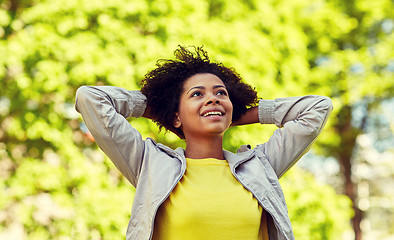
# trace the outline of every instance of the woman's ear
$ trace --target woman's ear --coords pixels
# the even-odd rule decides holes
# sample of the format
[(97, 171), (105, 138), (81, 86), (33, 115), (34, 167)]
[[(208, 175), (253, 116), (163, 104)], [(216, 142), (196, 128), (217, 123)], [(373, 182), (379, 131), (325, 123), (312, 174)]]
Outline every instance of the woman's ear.
[(181, 121), (179, 117), (179, 115), (177, 112), (175, 118), (173, 122), (173, 126), (176, 128), (180, 128), (181, 126)]

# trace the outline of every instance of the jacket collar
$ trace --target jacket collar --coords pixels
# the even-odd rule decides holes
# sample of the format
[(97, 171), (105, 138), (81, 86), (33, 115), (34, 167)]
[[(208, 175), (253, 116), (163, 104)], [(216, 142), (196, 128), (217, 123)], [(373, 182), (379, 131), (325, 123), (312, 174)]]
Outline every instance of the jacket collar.
[(236, 167), (242, 163), (247, 161), (254, 157), (255, 153), (255, 151), (251, 150), (243, 152), (237, 153), (237, 154), (230, 152), (226, 150), (223, 150), (225, 159), (227, 160), (231, 169), (235, 169)]
[[(255, 155), (255, 151), (251, 150), (243, 152), (238, 153), (236, 154), (226, 150), (223, 150), (224, 156), (227, 161), (228, 162), (231, 169), (233, 169), (237, 167), (240, 164), (251, 159)], [(180, 147), (176, 149), (175, 148), (175, 152), (179, 154), (182, 158), (182, 160), (185, 160), (185, 149), (184, 149)]]

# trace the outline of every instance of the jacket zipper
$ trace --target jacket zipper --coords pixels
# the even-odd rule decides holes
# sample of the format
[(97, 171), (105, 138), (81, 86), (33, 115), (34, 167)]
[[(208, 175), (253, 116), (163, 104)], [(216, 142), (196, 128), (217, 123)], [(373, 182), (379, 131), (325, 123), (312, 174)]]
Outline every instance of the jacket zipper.
[[(155, 210), (152, 220), (151, 229), (149, 240), (151, 240), (153, 236), (154, 224), (157, 212), (159, 208), (165, 201), (168, 198), (172, 191), (183, 176), (186, 168), (184, 168), (176, 181), (173, 185), (170, 190), (166, 195), (160, 202)], [(181, 161), (181, 165), (183, 163), (182, 158), (178, 155), (180, 154), (175, 153), (176, 157)]]

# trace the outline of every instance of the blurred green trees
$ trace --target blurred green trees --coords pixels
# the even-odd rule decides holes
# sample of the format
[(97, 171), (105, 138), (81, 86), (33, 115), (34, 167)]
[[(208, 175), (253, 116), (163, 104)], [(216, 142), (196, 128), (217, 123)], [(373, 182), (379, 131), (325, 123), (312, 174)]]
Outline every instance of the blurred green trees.
[[(140, 81), (148, 70), (153, 68), (157, 59), (170, 58), (177, 45), (204, 45), (211, 57), (237, 69), (247, 82), (256, 87), (262, 97), (267, 99), (307, 94), (329, 95), (334, 101), (334, 111), (326, 128), (314, 149), (317, 153), (335, 157), (341, 164), (345, 179), (345, 192), (357, 204), (357, 197), (351, 171), (352, 157), (357, 136), (363, 132), (363, 125), (355, 126), (351, 124), (355, 117), (351, 109), (358, 103), (366, 101), (368, 110), (374, 108), (379, 101), (393, 96), (393, 2), (389, 0), (366, 1), (362, 0), (346, 1), (300, 0), (262, 1), (186, 0), (182, 1), (158, 0), (109, 1), (101, 0), (38, 0), (34, 1), (2, 0), (0, 12), (0, 187), (0, 234), (24, 233), (30, 239), (111, 239), (124, 237), (132, 200), (132, 190), (107, 159), (98, 150), (74, 109), (75, 90), (82, 85), (115, 85), (138, 90)], [(351, 213), (346, 199), (333, 193), (329, 186), (317, 187), (312, 177), (296, 172), (283, 180), (295, 233), (300, 239), (330, 239), (343, 233)], [(266, 141), (275, 127), (269, 126), (247, 126), (230, 129), (226, 135), (225, 147), (233, 151), (241, 144), (256, 144)], [(136, 119), (131, 122), (146, 137), (151, 137), (172, 147), (184, 145), (174, 134), (157, 134), (157, 127), (143, 119)], [(354, 226), (359, 235), (360, 212), (355, 203), (356, 219)]]
[(332, 187), (318, 182), (314, 179), (313, 175), (296, 168), (289, 172), (280, 181), (285, 193), (286, 200), (289, 207), (289, 214), (292, 223), (294, 234), (297, 239), (307, 240), (324, 239), (344, 239), (349, 229), (349, 221), (352, 214), (349, 210), (351, 203), (349, 198), (343, 195), (338, 195)]

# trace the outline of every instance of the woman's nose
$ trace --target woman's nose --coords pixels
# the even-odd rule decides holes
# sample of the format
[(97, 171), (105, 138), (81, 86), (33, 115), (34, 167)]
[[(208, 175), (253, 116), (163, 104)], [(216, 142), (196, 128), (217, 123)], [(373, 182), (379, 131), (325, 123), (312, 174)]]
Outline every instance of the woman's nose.
[(220, 104), (220, 102), (219, 97), (218, 99), (216, 95), (212, 95), (207, 99), (206, 104), (207, 105), (215, 103), (216, 104)]

